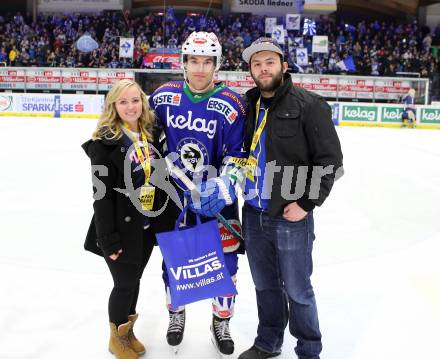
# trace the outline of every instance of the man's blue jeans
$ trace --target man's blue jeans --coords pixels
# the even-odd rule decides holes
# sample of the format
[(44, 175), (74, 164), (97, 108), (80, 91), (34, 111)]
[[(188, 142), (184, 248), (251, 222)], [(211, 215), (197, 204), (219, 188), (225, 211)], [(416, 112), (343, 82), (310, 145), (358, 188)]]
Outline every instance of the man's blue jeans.
[(322, 348), (317, 309), (314, 293), (310, 279), (313, 270), (312, 251), (314, 237), (314, 226), (313, 215), (312, 211), (303, 220), (296, 222), (290, 222), (281, 217), (269, 218), (267, 212), (262, 212), (245, 203), (243, 210), (243, 231), (248, 259), (256, 291), (259, 321), (255, 344), (259, 349), (272, 353), (280, 351), (283, 343), (284, 331), (289, 321), (289, 331), (297, 340), (296, 353), (299, 359), (318, 359)]

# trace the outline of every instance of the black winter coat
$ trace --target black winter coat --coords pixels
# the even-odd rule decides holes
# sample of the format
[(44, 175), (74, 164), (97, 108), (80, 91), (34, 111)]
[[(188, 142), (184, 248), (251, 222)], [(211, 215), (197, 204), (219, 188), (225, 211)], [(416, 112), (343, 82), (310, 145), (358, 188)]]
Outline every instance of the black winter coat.
[[(154, 224), (141, 213), (136, 208), (130, 199), (130, 194), (127, 190), (120, 192), (114, 189), (125, 189), (124, 174), (124, 160), (126, 153), (126, 147), (121, 140), (89, 140), (81, 146), (90, 158), (92, 166), (98, 165), (105, 166), (108, 172), (95, 170), (94, 175), (105, 185), (105, 195), (101, 198), (94, 201), (94, 214), (84, 244), (85, 249), (101, 256), (108, 256), (122, 248), (123, 252), (117, 261), (132, 263), (140, 263), (142, 256), (143, 241), (155, 241)], [(153, 209), (159, 206), (158, 202), (160, 197), (156, 188), (155, 204)], [(153, 230), (145, 231), (144, 226), (149, 220)], [(95, 187), (95, 196), (100, 194), (101, 189)]]
[[(274, 172), (273, 183), (268, 207), (269, 215), (273, 217), (282, 215), (285, 206), (290, 203), (296, 201), (300, 207), (307, 211), (311, 211), (316, 205), (321, 205), (329, 194), (334, 182), (336, 169), (340, 177), (343, 173), (342, 164), (343, 157), (339, 140), (331, 118), (331, 108), (322, 97), (301, 88), (293, 86), (290, 74), (285, 74), (283, 84), (277, 89), (269, 109), (266, 130), (265, 146), (266, 152), (266, 163), (275, 161), (276, 166), (281, 166), (280, 170)], [(256, 104), (260, 96), (260, 91), (257, 87), (246, 92), (246, 99), (248, 110), (245, 127), (245, 148), (249, 153), (256, 122)], [(326, 174), (322, 177), (319, 188), (318, 196), (310, 196), (311, 192), (316, 193), (316, 182), (312, 183), (313, 166), (325, 166), (334, 165), (333, 173)], [(301, 190), (295, 193), (299, 166), (308, 167), (303, 194), (297, 198), (285, 194), (301, 194)], [(295, 169), (287, 171), (286, 166)]]

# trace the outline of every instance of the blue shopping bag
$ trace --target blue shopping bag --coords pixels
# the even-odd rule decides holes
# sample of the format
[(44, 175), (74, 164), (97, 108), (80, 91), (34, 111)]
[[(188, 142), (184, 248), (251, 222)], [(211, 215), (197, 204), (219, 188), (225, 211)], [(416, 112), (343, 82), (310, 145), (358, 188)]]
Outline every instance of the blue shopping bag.
[(220, 235), (216, 218), (203, 224), (197, 214), (197, 224), (192, 227), (184, 227), (179, 230), (179, 225), (187, 210), (187, 206), (180, 215), (176, 223), (175, 230), (170, 232), (157, 233), (156, 237), (167, 268), (170, 287), (171, 303), (174, 308), (182, 305), (217, 296), (224, 296), (238, 294), (226, 266), (222, 248)]

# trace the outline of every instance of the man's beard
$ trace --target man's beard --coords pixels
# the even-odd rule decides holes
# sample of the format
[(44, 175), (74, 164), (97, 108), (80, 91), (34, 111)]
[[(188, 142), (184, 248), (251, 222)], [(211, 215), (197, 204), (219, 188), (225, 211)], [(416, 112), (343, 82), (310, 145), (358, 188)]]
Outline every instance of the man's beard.
[(259, 89), (262, 91), (271, 92), (276, 90), (282, 84), (283, 78), (283, 73), (284, 72), (280, 71), (279, 72), (275, 74), (273, 78), (269, 82), (265, 84), (261, 81), (259, 80), (251, 74), (251, 75)]

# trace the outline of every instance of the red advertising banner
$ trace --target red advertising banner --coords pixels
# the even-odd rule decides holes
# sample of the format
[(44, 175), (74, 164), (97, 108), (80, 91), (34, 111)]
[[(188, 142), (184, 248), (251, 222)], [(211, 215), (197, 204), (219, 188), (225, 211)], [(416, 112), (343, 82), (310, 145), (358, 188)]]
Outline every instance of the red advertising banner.
[[(348, 98), (367, 99), (371, 100), (374, 98), (379, 99), (398, 100), (401, 95), (406, 93), (411, 85), (410, 81), (387, 81), (383, 80), (351, 78), (319, 76), (292, 76), (292, 80), (294, 85), (316, 93), (324, 97), (331, 98)], [(256, 85), (250, 75), (245, 76), (231, 73), (223, 74), (219, 75), (218, 79), (222, 81), (229, 87), (242, 94)]]
[(66, 70), (62, 69), (62, 90), (78, 90), (95, 91), (97, 88), (97, 80), (98, 76), (96, 70), (78, 69)]
[(149, 68), (155, 68), (155, 63), (169, 63), (171, 69), (180, 69), (180, 54), (174, 53), (148, 53), (144, 55), (143, 60), (143, 66)]
[(26, 69), (26, 89), (37, 90), (43, 89), (52, 90), (59, 90), (61, 81), (61, 72), (59, 69), (55, 69), (51, 70), (47, 69), (42, 70), (40, 69), (35, 70), (33, 69)]
[(25, 75), (25, 70), (5, 69), (0, 69), (0, 89), (25, 89), (26, 76)]
[[(85, 69), (31, 68), (27, 69), (21, 68), (0, 68), (0, 90), (48, 90), (57, 91), (61, 90), (100, 91), (108, 91), (114, 83), (122, 79), (129, 79), (134, 80), (136, 70), (114, 69)], [(370, 100), (386, 100), (399, 101), (404, 94), (412, 87), (416, 87), (420, 97), (425, 91), (426, 82), (417, 79), (343, 76), (314, 75), (302, 74), (292, 74), (292, 81), (294, 85), (309, 90), (327, 98)], [(216, 74), (216, 81), (222, 81), (230, 88), (241, 94), (254, 87), (255, 83), (248, 72), (241, 72), (223, 71)], [(143, 59), (144, 66), (159, 69), (180, 70), (180, 55), (176, 53), (168, 53), (162, 54), (158, 52), (146, 54)]]
[(133, 71), (115, 70), (100, 70), (98, 73), (98, 89), (101, 91), (109, 91), (114, 83), (123, 79), (135, 80), (135, 74)]

